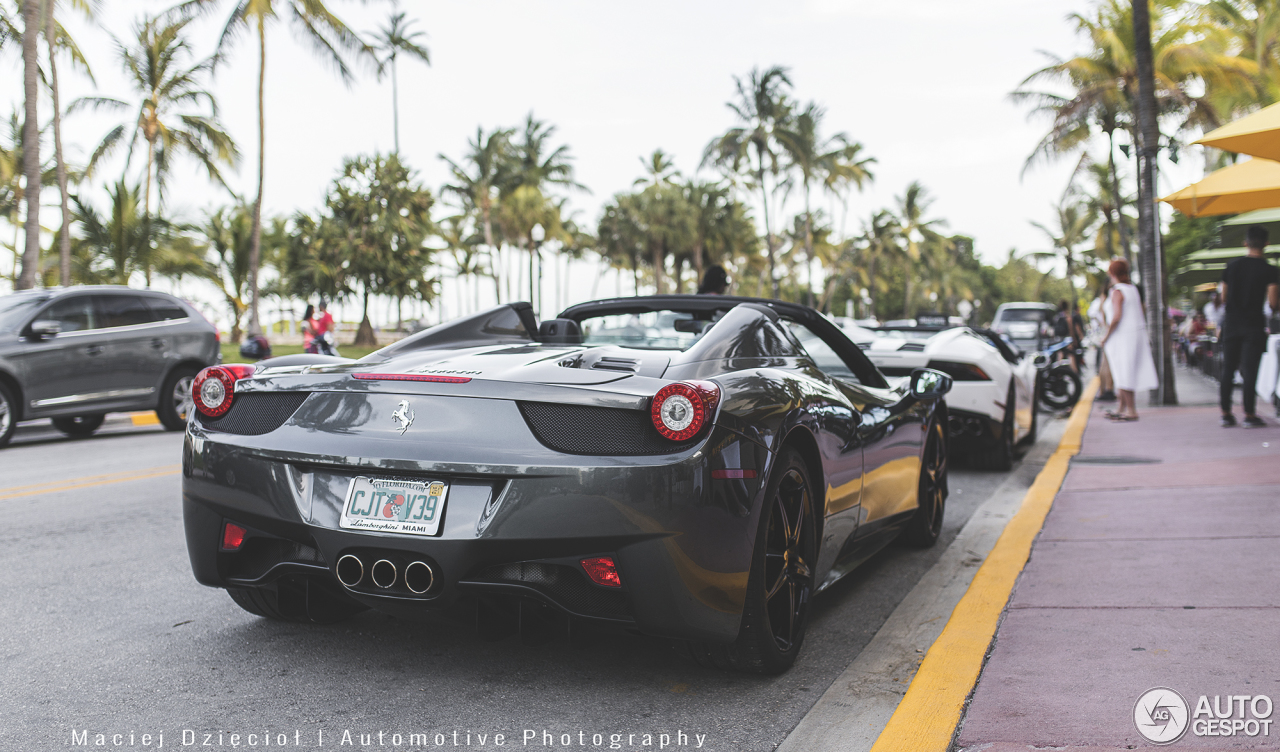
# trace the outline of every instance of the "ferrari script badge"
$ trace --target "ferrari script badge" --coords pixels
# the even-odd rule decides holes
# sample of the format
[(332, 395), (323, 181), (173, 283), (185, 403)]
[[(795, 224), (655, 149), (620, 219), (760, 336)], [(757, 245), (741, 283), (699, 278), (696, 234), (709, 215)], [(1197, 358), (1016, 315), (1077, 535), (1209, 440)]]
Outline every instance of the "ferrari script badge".
[(403, 435), (413, 423), (414, 419), (414, 413), (406, 399), (399, 402), (396, 410), (392, 413), (391, 417)]

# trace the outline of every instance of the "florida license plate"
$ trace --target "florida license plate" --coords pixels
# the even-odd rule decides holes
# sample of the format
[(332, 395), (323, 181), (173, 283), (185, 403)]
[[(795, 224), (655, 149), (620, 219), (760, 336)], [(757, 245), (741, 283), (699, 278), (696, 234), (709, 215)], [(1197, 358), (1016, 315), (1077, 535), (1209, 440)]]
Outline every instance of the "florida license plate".
[(352, 480), (340, 520), (340, 527), (346, 529), (425, 536), (437, 535), (445, 508), (448, 484), (440, 481), (411, 481), (371, 478), (360, 476)]

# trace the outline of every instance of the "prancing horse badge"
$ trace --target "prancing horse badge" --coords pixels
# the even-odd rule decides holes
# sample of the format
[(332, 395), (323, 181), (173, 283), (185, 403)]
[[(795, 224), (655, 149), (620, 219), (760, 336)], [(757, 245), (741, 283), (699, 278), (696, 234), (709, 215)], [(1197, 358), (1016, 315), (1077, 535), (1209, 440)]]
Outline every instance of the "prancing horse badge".
[(399, 402), (396, 410), (390, 415), (400, 429), (402, 436), (414, 422), (414, 413), (406, 399)]

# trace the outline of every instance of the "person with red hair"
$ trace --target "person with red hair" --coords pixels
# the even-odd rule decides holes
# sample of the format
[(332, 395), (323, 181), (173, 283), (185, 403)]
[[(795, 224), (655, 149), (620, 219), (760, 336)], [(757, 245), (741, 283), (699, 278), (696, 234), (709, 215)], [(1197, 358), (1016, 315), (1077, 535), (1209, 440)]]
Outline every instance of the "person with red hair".
[(1106, 415), (1116, 421), (1138, 421), (1134, 396), (1138, 390), (1157, 388), (1159, 382), (1150, 348), (1142, 302), (1137, 290), (1131, 283), (1129, 263), (1123, 258), (1114, 258), (1107, 269), (1112, 283), (1108, 298), (1103, 307), (1107, 328), (1101, 343), (1110, 367), (1119, 402), (1119, 409)]

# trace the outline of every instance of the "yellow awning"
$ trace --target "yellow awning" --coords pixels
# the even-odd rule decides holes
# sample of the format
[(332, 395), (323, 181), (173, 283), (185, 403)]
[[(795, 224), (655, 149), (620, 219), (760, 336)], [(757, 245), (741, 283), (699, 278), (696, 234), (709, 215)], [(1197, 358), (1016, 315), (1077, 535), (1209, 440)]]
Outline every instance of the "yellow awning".
[(1277, 103), (1208, 133), (1195, 143), (1210, 146), (1227, 151), (1246, 154), (1267, 159), (1280, 161), (1280, 103)]
[(1200, 181), (1159, 200), (1173, 206), (1184, 214), (1195, 217), (1236, 214), (1259, 209), (1280, 207), (1280, 162), (1265, 159), (1256, 158), (1213, 172)]

